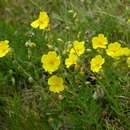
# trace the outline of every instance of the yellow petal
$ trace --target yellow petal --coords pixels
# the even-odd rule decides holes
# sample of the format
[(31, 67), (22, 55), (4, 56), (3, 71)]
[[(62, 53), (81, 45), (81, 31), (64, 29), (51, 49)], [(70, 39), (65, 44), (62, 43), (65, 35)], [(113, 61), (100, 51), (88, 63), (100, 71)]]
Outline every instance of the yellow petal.
[(3, 41), (7, 44), (10, 42), (7, 40)]
[(36, 20), (32, 22), (31, 25), (33, 28), (38, 28), (39, 24), (39, 20)]
[(39, 29), (44, 29), (49, 25), (45, 23), (44, 24), (40, 24), (39, 27)]
[(48, 16), (46, 12), (42, 11), (41, 13), (40, 11), (39, 18), (39, 19), (43, 19), (48, 18)]

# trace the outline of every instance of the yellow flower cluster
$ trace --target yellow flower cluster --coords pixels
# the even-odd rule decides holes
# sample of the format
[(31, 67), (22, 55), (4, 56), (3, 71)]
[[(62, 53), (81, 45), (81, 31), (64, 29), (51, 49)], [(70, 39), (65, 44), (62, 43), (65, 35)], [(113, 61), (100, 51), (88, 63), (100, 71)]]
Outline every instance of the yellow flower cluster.
[[(55, 51), (50, 51), (46, 54), (43, 54), (42, 58), (41, 56), (41, 61), (43, 69), (49, 73), (50, 74), (51, 74), (57, 70), (58, 70), (59, 67), (61, 62), (60, 59), (60, 55), (59, 57)], [(73, 43), (73, 47), (70, 49), (69, 58), (66, 59), (65, 62), (67, 68), (68, 68), (72, 65), (76, 65), (77, 63), (77, 58), (84, 53), (85, 49), (85, 48), (84, 44), (86, 43), (82, 42), (74, 41)], [(48, 81), (49, 86), (50, 84), (49, 90), (54, 92), (58, 92), (57, 93), (64, 90), (63, 82), (62, 78), (60, 78), (56, 76), (53, 76), (49, 78)]]
[[(46, 72), (47, 71), (50, 75), (51, 74), (57, 70), (58, 70), (59, 67), (61, 62), (60, 59), (60, 58), (55, 51), (49, 51), (48, 54), (44, 54), (41, 59), (42, 66)], [(73, 47), (70, 49), (69, 58), (66, 59), (65, 62), (67, 68), (68, 68), (72, 65), (76, 65), (77, 63), (77, 58), (84, 53), (85, 49), (85, 48), (84, 44), (86, 43), (82, 42), (74, 41), (73, 43)], [(54, 92), (58, 92), (57, 93), (64, 90), (63, 83), (63, 82), (62, 78), (60, 78), (56, 76), (51, 76), (53, 77), (49, 78), (48, 83), (50, 86), (49, 90)]]
[[(92, 40), (92, 45), (93, 49), (98, 49), (97, 53), (101, 49), (106, 51), (101, 51), (104, 52), (109, 56), (115, 59), (119, 59), (122, 56), (128, 56), (127, 62), (129, 65), (130, 67), (130, 49), (126, 47), (121, 47), (121, 44), (117, 42), (112, 43), (108, 44), (108, 40), (107, 37), (104, 36), (104, 34), (98, 34), (98, 36), (93, 37)], [(85, 50), (85, 42), (83, 41), (79, 41), (75, 40), (74, 42), (73, 40), (72, 46), (69, 50), (69, 52), (68, 56), (65, 60), (66, 69), (73, 65), (77, 66), (77, 67), (79, 66), (77, 62), (82, 54), (84, 54)], [(61, 63), (61, 60), (59, 55), (54, 51), (50, 51), (46, 54), (43, 54), (41, 61), (43, 69), (50, 74), (51, 74), (56, 71), (57, 71)], [(49, 90), (55, 93), (58, 93), (64, 90), (63, 78), (62, 80), (62, 78), (57, 76), (58, 75), (52, 75), (48, 80)], [(48, 27), (49, 23), (49, 18), (46, 12), (42, 11), (43, 12), (40, 12), (39, 16), (36, 20), (31, 23), (31, 26), (34, 28), (45, 29)], [(92, 72), (100, 72), (101, 68), (102, 70), (103, 65), (105, 62), (105, 58), (101, 57), (103, 56), (98, 54), (92, 58), (90, 62), (90, 68)], [(102, 53), (103, 55), (105, 54), (103, 53)]]
[[(100, 34), (96, 37), (93, 37), (92, 40), (92, 45), (94, 49), (102, 48), (105, 49), (107, 55), (115, 59), (119, 59), (122, 56), (130, 56), (130, 50), (129, 48), (125, 47), (121, 47), (121, 44), (117, 42), (116, 42), (108, 44), (108, 42), (107, 38), (102, 34)], [(104, 65), (105, 59), (103, 58), (99, 55), (98, 55), (93, 58), (92, 59), (90, 63), (91, 65), (91, 70), (94, 72), (99, 72), (102, 67), (103, 63)], [(129, 60), (130, 62), (130, 57), (129, 57), (127, 61), (127, 63), (130, 63)], [(107, 47), (107, 43), (108, 45)]]
[(73, 47), (70, 49), (69, 56), (67, 59), (66, 57), (65, 64), (68, 69), (71, 65), (76, 65), (77, 63), (78, 57), (82, 55), (85, 51), (85, 44), (84, 46), (85, 42), (84, 41), (78, 42), (80, 41), (74, 41), (73, 43)]
[[(104, 58), (106, 55), (111, 57), (115, 59), (118, 59), (123, 56), (126, 56), (127, 58), (128, 67), (130, 67), (130, 49), (127, 47), (122, 47), (120, 43), (118, 42), (116, 42), (108, 44), (108, 40), (107, 37), (104, 36), (104, 34), (98, 34), (98, 35), (93, 37), (92, 40), (92, 46), (94, 50), (98, 49), (98, 51), (96, 53), (102, 50), (100, 55), (98, 54), (93, 57), (90, 61), (90, 70), (95, 73), (97, 73), (101, 71), (103, 66), (105, 63), (105, 58)], [(48, 80), (49, 89), (51, 92), (58, 93), (64, 90), (65, 89), (64, 85), (64, 81), (62, 77), (57, 76), (57, 74), (53, 75), (50, 74), (52, 74), (58, 70), (60, 66), (63, 62), (61, 60), (61, 56), (55, 51), (48, 51), (47, 54), (43, 54), (41, 58), (42, 68), (47, 72), (51, 75)], [(85, 43), (84, 41), (80, 41), (76, 40), (72, 42), (72, 45), (70, 49), (69, 50), (68, 56), (65, 60), (64, 63), (66, 67), (67, 68), (68, 68), (73, 65), (74, 65), (76, 66), (74, 67), (79, 69), (80, 64), (79, 66), (78, 61), (80, 57), (85, 53)], [(31, 23), (31, 26), (34, 28), (38, 28), (43, 30), (48, 28), (49, 24), (49, 18), (47, 12), (43, 11), (41, 13), (40, 11), (38, 18)], [(5, 41), (0, 41), (0, 58), (6, 56), (11, 49), (9, 46), (9, 41), (7, 40), (3, 40)], [(27, 49), (30, 50), (30, 48), (36, 47), (36, 44), (33, 42), (29, 41), (25, 43), (25, 46), (29, 48)], [(53, 49), (53, 45), (52, 47), (49, 49)], [(59, 41), (62, 41), (60, 38)], [(92, 49), (87, 49), (90, 50)], [(104, 56), (101, 55), (103, 54)]]
[(10, 48), (8, 43), (10, 42), (7, 40), (3, 40), (5, 41), (0, 41), (0, 58), (5, 56), (9, 51), (10, 53), (11, 48)]
[[(46, 71), (51, 74), (57, 70), (58, 70), (60, 63), (60, 58), (55, 51), (49, 51), (48, 54), (42, 56), (41, 60), (42, 64), (42, 66), (45, 70)], [(55, 93), (58, 93), (64, 90), (63, 80), (62, 78), (55, 75), (51, 76), (48, 80), (49, 90)]]

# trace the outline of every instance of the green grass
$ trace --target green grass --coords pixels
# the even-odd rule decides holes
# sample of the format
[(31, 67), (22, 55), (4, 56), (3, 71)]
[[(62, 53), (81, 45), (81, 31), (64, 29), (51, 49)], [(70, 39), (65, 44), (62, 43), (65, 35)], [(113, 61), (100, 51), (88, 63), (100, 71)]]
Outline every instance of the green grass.
[[(77, 71), (62, 69), (64, 65), (59, 69), (58, 74), (63, 76), (65, 79), (66, 89), (59, 94), (54, 94), (48, 91), (47, 81), (49, 74), (45, 73), (41, 65), (41, 56), (49, 51), (47, 44), (49, 43), (53, 45), (58, 51), (61, 56), (65, 57), (63, 50), (66, 46), (76, 39), (85, 41), (86, 48), (91, 48), (91, 41), (92, 37), (100, 33), (105, 34), (110, 42), (118, 41), (124, 46), (130, 47), (129, 43), (130, 41), (130, 25), (127, 21), (130, 16), (130, 0), (17, 0), (19, 1), (11, 0), (0, 0), (0, 40), (8, 39), (10, 41), (10, 45), (15, 53), (15, 57), (10, 55), (0, 59), (0, 130), (130, 130), (130, 84), (129, 69), (124, 61), (124, 59), (118, 63), (111, 65), (111, 59), (107, 59), (108, 63), (105, 65), (104, 74), (94, 74), (90, 72), (89, 63), (90, 60), (96, 53), (91, 54), (86, 51), (84, 62), (85, 60), (85, 76), (83, 76)], [(38, 15), (40, 10), (46, 10), (48, 13), (50, 18), (51, 32), (46, 32), (36, 29), (37, 30), (31, 28), (30, 24)], [(31, 49), (31, 55), (29, 49), (25, 47), (25, 44), (29, 39), (37, 44), (36, 48)], [(94, 100), (92, 96), (96, 91), (99, 98), (98, 100)], [(79, 83), (75, 82), (77, 78), (81, 82)], [(58, 40), (59, 38), (63, 41)], [(31, 56), (31, 58), (27, 57)]]

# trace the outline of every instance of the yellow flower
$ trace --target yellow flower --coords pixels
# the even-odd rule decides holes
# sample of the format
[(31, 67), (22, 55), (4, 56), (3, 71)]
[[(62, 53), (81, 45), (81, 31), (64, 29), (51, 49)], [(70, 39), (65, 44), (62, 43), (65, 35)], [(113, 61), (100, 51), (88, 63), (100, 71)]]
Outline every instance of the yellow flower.
[(60, 64), (60, 57), (56, 55), (58, 54), (54, 51), (49, 51), (47, 55), (43, 55), (41, 59), (41, 61), (43, 65), (42, 65), (45, 70), (46, 71), (50, 73), (50, 74), (58, 69), (58, 68)]
[(51, 76), (48, 80), (49, 90), (55, 93), (58, 93), (64, 90), (63, 79), (62, 78), (55, 75)]
[(76, 65), (77, 63), (78, 56), (74, 54), (70, 54), (69, 56), (70, 57), (66, 59), (65, 62), (66, 67), (68, 68), (72, 65)]
[(49, 22), (49, 18), (46, 12), (42, 11), (43, 12), (40, 12), (38, 19), (32, 22), (31, 25), (33, 28), (38, 28), (39, 26), (39, 29), (44, 29), (48, 27)]
[(99, 72), (102, 67), (103, 63), (104, 65), (105, 60), (104, 57), (103, 59), (101, 55), (98, 55), (93, 58), (92, 59), (90, 63), (91, 65), (91, 71), (95, 72)]
[(103, 34), (98, 34), (98, 36), (97, 37), (93, 37), (92, 40), (92, 45), (94, 49), (101, 48), (106, 48), (106, 46), (108, 43), (108, 41), (106, 37), (105, 38)]
[(126, 47), (124, 48), (122, 48), (122, 56), (130, 56), (130, 49)]
[(9, 46), (8, 42), (9, 44), (9, 41), (7, 40), (3, 40), (5, 41), (0, 41), (0, 58), (5, 56), (11, 49)]
[(116, 42), (112, 43), (111, 42), (108, 46), (108, 49), (106, 51), (107, 55), (111, 56), (113, 58), (119, 58), (119, 56), (122, 56), (122, 48), (120, 43)]
[(85, 45), (84, 41), (78, 42), (80, 41), (74, 41), (73, 43), (73, 47), (70, 51), (70, 54), (74, 54), (79, 56), (83, 54), (85, 51), (85, 47), (84, 43)]

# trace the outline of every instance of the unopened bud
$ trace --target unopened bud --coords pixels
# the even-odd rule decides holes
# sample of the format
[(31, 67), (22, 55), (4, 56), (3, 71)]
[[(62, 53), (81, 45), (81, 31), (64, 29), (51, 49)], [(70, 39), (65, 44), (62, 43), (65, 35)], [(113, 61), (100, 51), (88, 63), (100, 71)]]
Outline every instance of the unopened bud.
[(33, 83), (34, 79), (31, 77), (28, 78), (29, 83)]
[(60, 95), (58, 96), (59, 100), (63, 100), (64, 98), (64, 96)]

